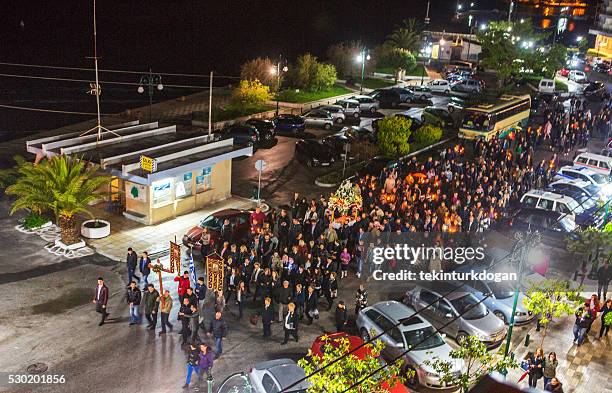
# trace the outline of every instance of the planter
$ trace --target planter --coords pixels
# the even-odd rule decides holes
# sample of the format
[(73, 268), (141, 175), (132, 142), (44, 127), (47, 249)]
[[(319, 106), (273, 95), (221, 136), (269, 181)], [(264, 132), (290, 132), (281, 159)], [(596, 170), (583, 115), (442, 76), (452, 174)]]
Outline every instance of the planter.
[(98, 239), (106, 237), (110, 235), (110, 222), (103, 220), (88, 220), (83, 222), (81, 226), (81, 235), (86, 238), (91, 239)]

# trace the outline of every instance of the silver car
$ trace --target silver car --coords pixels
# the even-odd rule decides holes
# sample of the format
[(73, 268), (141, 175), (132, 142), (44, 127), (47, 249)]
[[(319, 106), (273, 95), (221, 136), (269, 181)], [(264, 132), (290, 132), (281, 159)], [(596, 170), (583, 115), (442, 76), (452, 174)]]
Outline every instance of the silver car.
[[(280, 392), (306, 376), (304, 370), (300, 367), (291, 359), (276, 359), (255, 364), (248, 374), (243, 372), (233, 374), (223, 381), (219, 386), (217, 393), (261, 393)], [(306, 393), (307, 389), (310, 385), (309, 381), (305, 380), (296, 385), (291, 388), (291, 392), (302, 393)]]
[(415, 288), (406, 292), (404, 302), (418, 311), (434, 326), (455, 339), (459, 343), (469, 336), (475, 336), (490, 349), (502, 343), (506, 335), (506, 328), (504, 322), (488, 310), (471, 292), (461, 289), (450, 292), (452, 288), (444, 293), (451, 292), (442, 300), (443, 294), (432, 289), (416, 286)]
[(303, 116), (306, 126), (309, 127), (323, 128), (328, 130), (332, 128), (334, 124), (334, 120), (330, 112), (326, 110), (318, 109), (314, 109), (305, 113)]
[(339, 100), (334, 104), (340, 106), (344, 109), (345, 117), (351, 116), (355, 118), (359, 118), (360, 116), (360, 106), (359, 102), (355, 100), (346, 99), (344, 100)]
[(366, 95), (358, 95), (350, 97), (351, 100), (355, 100), (359, 102), (360, 111), (364, 111), (373, 113), (377, 112), (380, 107), (380, 105), (378, 101), (371, 97)]
[(431, 366), (424, 364), (424, 360), (436, 357), (453, 364), (452, 372), (459, 374), (465, 364), (459, 359), (452, 359), (449, 355), (452, 349), (430, 323), (416, 314), (414, 310), (397, 301), (386, 301), (377, 303), (360, 311), (357, 317), (356, 325), (361, 337), (366, 342), (370, 340), (372, 334), (376, 335), (385, 332), (380, 339), (386, 344), (382, 355), (388, 359), (394, 359), (402, 355), (404, 362), (404, 370), (411, 369), (415, 371), (415, 376), (406, 383), (413, 386), (420, 384), (434, 388), (444, 388), (449, 386), (440, 382), (439, 376)]
[(330, 112), (331, 115), (334, 120), (336, 124), (342, 124), (345, 120), (345, 115), (343, 107), (339, 105), (326, 105), (318, 108), (317, 109), (325, 110), (326, 111)]

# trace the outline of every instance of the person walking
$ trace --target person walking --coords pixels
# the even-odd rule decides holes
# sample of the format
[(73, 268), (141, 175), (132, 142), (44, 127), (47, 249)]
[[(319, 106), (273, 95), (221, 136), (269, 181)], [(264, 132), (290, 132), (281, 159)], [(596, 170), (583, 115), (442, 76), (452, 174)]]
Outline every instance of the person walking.
[(210, 322), (208, 332), (208, 336), (213, 336), (215, 340), (215, 345), (216, 349), (215, 354), (215, 359), (218, 359), (222, 354), (222, 339), (227, 336), (228, 328), (226, 321), (222, 318), (222, 314), (219, 310), (215, 314), (215, 318)]
[(346, 326), (348, 321), (348, 317), (346, 307), (344, 301), (343, 302), (342, 300), (338, 302), (335, 313), (336, 331), (339, 332), (343, 332)]
[(197, 307), (195, 304), (190, 304), (191, 315), (184, 316), (189, 319), (189, 328), (191, 335), (190, 342), (199, 342), (200, 340), (198, 333), (199, 327), (199, 315)]
[(600, 339), (605, 335), (607, 336), (608, 333), (610, 328), (610, 325), (606, 325), (605, 320), (607, 315), (611, 312), (612, 312), (612, 299), (607, 299), (604, 305), (601, 309), (601, 326), (598, 338)]
[(284, 331), (285, 333), (284, 340), (281, 345), (287, 344), (289, 337), (292, 336), (297, 343), (299, 341), (298, 330), (298, 317), (295, 311), (295, 303), (289, 303), (288, 308), (288, 312), (284, 320)]
[(356, 294), (356, 299), (355, 316), (357, 316), (360, 310), (361, 310), (366, 307), (367, 307), (368, 295), (368, 294), (363, 284), (360, 284)]
[(277, 291), (278, 309), (278, 321), (282, 321), (284, 316), (288, 309), (288, 305), (292, 300), (292, 291), (289, 285), (289, 281), (285, 280), (282, 285)]
[(188, 288), (192, 287), (191, 286), (190, 284), (189, 273), (188, 271), (184, 271), (183, 275), (174, 277), (174, 282), (178, 282), (178, 286), (177, 291), (179, 297), (179, 301), (182, 302), (183, 298), (184, 298)]
[(271, 298), (267, 297), (264, 300), (264, 306), (261, 312), (262, 321), (263, 329), (263, 336), (265, 340), (271, 336), (271, 325), (274, 319), (274, 313), (273, 308), (271, 304)]
[(545, 360), (544, 355), (542, 348), (537, 348), (534, 355), (534, 353), (528, 353), (529, 373), (529, 386), (535, 388), (538, 380), (542, 378), (543, 374), (543, 369)]
[(236, 301), (238, 308), (238, 320), (242, 319), (243, 315), (243, 308), (247, 293), (245, 283), (244, 281), (240, 281), (236, 293)]
[(318, 300), (318, 296), (313, 287), (309, 286), (307, 290), (306, 298), (305, 303), (305, 310), (309, 325), (313, 323), (313, 319), (318, 319), (319, 313), (317, 306)]
[(142, 254), (139, 264), (139, 270), (141, 274), (143, 281), (143, 290), (147, 290), (148, 280), (148, 276), (150, 273), (150, 267), (151, 261), (146, 250)]
[(108, 287), (104, 283), (103, 277), (98, 277), (97, 284), (94, 297), (93, 302), (96, 306), (96, 312), (101, 313), (101, 321), (99, 322), (99, 326), (102, 326), (109, 314), (107, 310), (107, 304), (109, 295), (109, 291)]
[(129, 306), (130, 317), (130, 321), (129, 325), (140, 324), (139, 306), (141, 302), (142, 294), (135, 281), (131, 281), (126, 294), (127, 302)]
[[(195, 291), (196, 296), (198, 300), (198, 302), (197, 307), (200, 311), (205, 300), (207, 292), (207, 285), (206, 287), (205, 281), (203, 277), (199, 277), (196, 284)], [(200, 320), (202, 320), (203, 316), (204, 315), (200, 314)]]
[(604, 301), (607, 299), (607, 295), (609, 284), (612, 279), (612, 268), (607, 260), (597, 271), (597, 278), (598, 282), (597, 289), (597, 295), (598, 299), (603, 299)]
[(214, 307), (216, 312), (222, 312), (225, 308), (225, 303), (226, 305), (225, 298), (221, 290), (219, 290), (215, 292), (215, 300)]
[(148, 284), (147, 289), (144, 294), (142, 300), (144, 304), (144, 308), (145, 316), (149, 323), (147, 327), (150, 330), (155, 330), (157, 322), (157, 316), (159, 305), (159, 298), (160, 294), (155, 288), (153, 284)]
[(160, 336), (166, 334), (166, 326), (172, 331), (174, 326), (169, 322), (169, 318), (171, 310), (173, 305), (173, 301), (169, 291), (165, 289), (160, 299), (160, 306), (161, 326), (161, 330), (159, 333)]
[(555, 352), (550, 352), (544, 364), (543, 373), (544, 385), (545, 387), (550, 383), (552, 379), (556, 377), (556, 371), (558, 364), (557, 356)]
[(127, 253), (126, 262), (128, 273), (128, 283), (130, 283), (135, 279), (139, 282), (140, 282), (140, 278), (135, 275), (135, 273), (138, 263), (138, 257), (131, 247), (127, 249)]
[(210, 347), (204, 343), (200, 343), (200, 351), (198, 364), (200, 380), (204, 372), (207, 376), (207, 380), (212, 380), (212, 369), (214, 361), (214, 356)]
[(575, 323), (573, 327), (574, 343), (580, 346), (583, 342), (586, 336), (586, 332), (589, 327), (591, 323), (591, 317), (592, 315), (590, 311), (584, 307), (579, 307), (575, 314)]
[(200, 358), (200, 350), (195, 342), (190, 343), (190, 350), (188, 355), (187, 366), (187, 371), (185, 383), (183, 386), (183, 390), (189, 388), (190, 383), (192, 374), (195, 371), (199, 375), (199, 369), (198, 365)]
[(179, 310), (178, 314), (178, 318), (180, 319), (182, 326), (180, 333), (182, 336), (182, 345), (186, 344), (190, 335), (190, 331), (189, 324), (190, 320), (189, 316), (190, 316), (192, 312), (190, 303), (188, 298), (184, 298)]

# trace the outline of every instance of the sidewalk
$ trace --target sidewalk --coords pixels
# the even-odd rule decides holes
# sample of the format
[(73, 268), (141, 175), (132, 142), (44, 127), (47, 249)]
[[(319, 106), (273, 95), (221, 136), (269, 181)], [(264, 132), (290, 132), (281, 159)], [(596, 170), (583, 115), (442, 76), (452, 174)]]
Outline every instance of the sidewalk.
[(244, 198), (234, 196), (226, 200), (210, 205), (203, 209), (187, 214), (179, 216), (174, 219), (155, 225), (147, 226), (128, 219), (121, 215), (110, 213), (105, 210), (105, 203), (94, 206), (90, 209), (95, 217), (111, 222), (111, 235), (101, 239), (87, 240), (88, 245), (92, 246), (100, 254), (116, 261), (124, 261), (128, 246), (132, 248), (139, 254), (143, 251), (154, 252), (168, 250), (170, 241), (176, 240), (181, 245), (183, 235), (191, 228), (197, 224), (208, 215), (216, 211), (229, 208), (240, 209), (249, 209), (254, 207), (256, 203)]
[[(559, 364), (557, 368), (556, 375), (563, 385), (564, 393), (605, 393), (612, 392), (612, 384), (610, 384), (610, 365), (612, 365), (611, 334), (598, 340), (601, 318), (598, 317), (588, 335), (588, 339), (579, 347), (573, 343), (573, 335), (572, 330), (574, 322), (574, 316), (569, 316), (550, 323), (544, 342), (543, 349), (547, 357), (550, 352), (556, 352)], [(523, 331), (519, 336), (521, 340), (513, 341), (517, 360), (519, 362), (528, 351), (535, 352), (536, 348), (540, 346), (543, 330), (537, 333), (535, 329), (535, 323), (528, 332)], [(523, 372), (520, 368), (509, 372), (507, 379), (514, 382), (518, 381)], [(527, 348), (523, 345), (527, 333), (530, 335), (530, 342)], [(543, 389), (543, 380), (539, 380), (537, 388)], [(520, 383), (527, 387), (527, 378)]]

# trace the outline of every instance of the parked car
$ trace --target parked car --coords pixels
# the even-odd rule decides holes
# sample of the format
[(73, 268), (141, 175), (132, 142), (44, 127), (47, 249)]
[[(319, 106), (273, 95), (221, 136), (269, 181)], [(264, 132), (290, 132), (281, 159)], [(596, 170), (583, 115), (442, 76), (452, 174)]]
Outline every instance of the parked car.
[(461, 71), (472, 73), (474, 69), (473, 63), (469, 62), (456, 60), (458, 61), (452, 61), (448, 63), (448, 64), (444, 66), (444, 71), (445, 73), (449, 73)]
[(286, 114), (282, 114), (273, 118), (272, 122), (274, 123), (275, 128), (276, 132), (286, 132), (290, 133), (294, 135), (298, 135), (304, 133), (305, 129), (305, 122), (303, 118), (299, 116), (295, 115)]
[(603, 224), (603, 219), (599, 213), (597, 207), (594, 203), (586, 203), (584, 199), (580, 198), (580, 202), (571, 197), (566, 195), (544, 190), (531, 190), (523, 195), (520, 200), (521, 206), (529, 208), (536, 208), (550, 211), (554, 211), (562, 213), (566, 215), (578, 225), (582, 227), (587, 227), (591, 226), (598, 227)]
[(329, 148), (316, 140), (307, 139), (307, 140), (301, 139), (296, 142), (295, 152), (295, 156), (298, 161), (304, 163), (310, 167), (327, 166), (331, 165), (334, 161), (333, 155)]
[[(311, 347), (312, 355), (322, 359), (324, 355), (326, 345), (330, 345), (335, 348), (345, 339), (348, 340), (349, 344), (348, 351), (355, 351), (350, 353), (357, 358), (362, 360), (369, 356), (373, 356), (370, 347), (364, 345), (364, 341), (358, 336), (353, 336), (343, 332), (339, 332), (337, 333), (332, 333), (317, 337)], [(389, 381), (384, 381), (380, 384), (383, 391), (390, 393), (411, 393), (395, 376)], [(380, 359), (381, 363), (385, 362), (381, 359)]]
[(607, 198), (603, 192), (601, 187), (584, 180), (580, 179), (568, 179), (564, 178), (554, 181), (549, 184), (549, 188), (554, 191), (560, 193), (562, 193), (558, 191), (568, 190), (585, 195), (592, 198), (596, 200), (604, 200)]
[(499, 223), (497, 228), (501, 233), (506, 233), (508, 237), (514, 239), (514, 233), (517, 232), (525, 233), (529, 231), (538, 231), (542, 242), (547, 245), (564, 249), (566, 244), (566, 236), (575, 237), (576, 224), (572, 219), (559, 212), (545, 210), (534, 208), (521, 208), (508, 218)]
[(328, 111), (331, 115), (333, 119), (336, 124), (342, 124), (345, 120), (345, 113), (343, 107), (339, 105), (325, 105), (318, 108), (317, 109)]
[(586, 166), (575, 166), (565, 166), (560, 168), (554, 178), (555, 180), (564, 179), (581, 179), (602, 187), (602, 192), (606, 195), (612, 195), (612, 186), (610, 186), (608, 177), (597, 172)]
[(200, 251), (202, 246), (200, 239), (204, 228), (206, 228), (211, 237), (211, 245), (215, 245), (220, 241), (222, 228), (226, 219), (228, 219), (234, 241), (238, 242), (246, 239), (250, 229), (249, 219), (251, 212), (246, 210), (232, 209), (225, 209), (211, 214), (206, 217), (197, 225), (188, 230), (182, 239), (182, 243), (187, 247), (193, 247), (193, 249)]
[(359, 103), (359, 107), (361, 111), (373, 113), (377, 112), (380, 107), (380, 105), (378, 101), (371, 97), (366, 95), (358, 95), (350, 97), (351, 100), (355, 100)]
[(400, 96), (401, 102), (404, 103), (410, 103), (422, 97), (416, 96), (414, 92), (414, 91), (411, 90), (405, 87), (393, 87), (389, 89), (389, 90), (397, 92)]
[[(477, 336), (482, 343), (491, 348), (501, 344), (506, 335), (506, 329), (503, 321), (492, 313), (469, 291), (459, 289), (440, 283), (435, 289), (427, 287), (417, 286), (413, 289), (407, 291), (404, 300), (405, 304), (410, 305), (434, 326), (455, 339), (459, 343), (469, 336)], [(433, 306), (428, 307), (431, 303)]]
[(353, 159), (354, 158), (351, 153), (351, 139), (349, 136), (342, 134), (335, 134), (326, 137), (321, 140), (321, 143), (326, 146), (327, 146), (331, 153), (338, 159), (343, 159), (345, 154), (348, 153), (347, 160)]
[(568, 79), (572, 81), (574, 81), (578, 83), (583, 83), (587, 81), (587, 77), (585, 73), (585, 72), (578, 70), (571, 70), (568, 75)]
[(453, 113), (456, 110), (460, 111), (464, 109), (466, 106), (465, 100), (462, 99), (458, 97), (451, 97), (447, 105), (447, 109), (449, 113)]
[(275, 137), (275, 133), (274, 124), (272, 121), (263, 119), (251, 118), (246, 121), (244, 124), (252, 126), (256, 128), (259, 134), (260, 139), (259, 140), (260, 142), (273, 140)]
[(345, 127), (336, 134), (341, 135), (345, 135), (353, 140), (362, 141), (367, 141), (374, 142), (376, 139), (376, 132), (365, 127), (355, 126)]
[(447, 127), (454, 127), (454, 121), (449, 113), (446, 108), (427, 106), (423, 111), (421, 117), (422, 122), (426, 124), (431, 124), (439, 126), (444, 128)]
[(233, 138), (233, 142), (238, 145), (255, 146), (260, 140), (259, 133), (256, 128), (250, 125), (233, 125), (226, 131), (221, 133), (223, 139), (228, 139)]
[(459, 374), (463, 367), (463, 360), (450, 358), (451, 347), (444, 341), (444, 337), (438, 333), (431, 323), (420, 315), (416, 315), (415, 310), (397, 301), (386, 301), (377, 303), (360, 311), (356, 319), (356, 326), (363, 340), (368, 342), (373, 334), (385, 333), (379, 338), (386, 344), (383, 350), (383, 356), (388, 359), (394, 359), (401, 356), (405, 364), (405, 369), (411, 369), (415, 371), (415, 376), (406, 382), (411, 386), (423, 385), (434, 388), (443, 388), (452, 386), (440, 381), (440, 376), (431, 365), (426, 364), (425, 360), (437, 357), (452, 364), (451, 372)]
[(598, 62), (600, 63), (596, 63), (593, 67), (593, 71), (600, 73), (606, 74), (610, 73), (611, 69), (610, 64), (606, 62)]
[(359, 101), (355, 100), (354, 100), (344, 99), (346, 100), (341, 100), (337, 101), (335, 105), (341, 106), (343, 108), (345, 115), (345, 117), (351, 116), (355, 118), (359, 118), (360, 114), (360, 105)]
[(242, 372), (233, 374), (220, 383), (217, 393), (269, 393), (282, 391), (293, 385), (297, 380), (303, 380), (295, 386), (291, 387), (290, 391), (296, 393), (306, 393), (310, 384), (306, 378), (304, 370), (300, 367), (291, 359), (276, 359), (255, 364), (248, 373)]
[(570, 69), (566, 67), (563, 67), (559, 72), (561, 76), (566, 77), (568, 77), (570, 72)]
[(574, 159), (574, 165), (576, 166), (589, 168), (590, 169), (605, 176), (609, 176), (611, 174), (612, 164), (612, 157), (603, 156), (598, 154), (590, 153), (586, 152), (584, 153), (579, 153)]
[(465, 79), (451, 86), (451, 91), (461, 93), (470, 94), (477, 93), (481, 93), (482, 89), (481, 82), (477, 80), (473, 79)]
[(449, 94), (451, 90), (451, 85), (449, 81), (442, 79), (434, 79), (427, 84), (427, 86), (432, 92), (437, 93)]
[(402, 94), (396, 90), (388, 89), (380, 89), (376, 94), (372, 96), (380, 105), (381, 108), (394, 108), (398, 107), (402, 102), (411, 102), (411, 97), (404, 95), (404, 101), (402, 98)]
[(432, 92), (430, 88), (426, 85), (408, 85), (405, 87), (409, 90), (413, 92), (414, 96), (418, 97), (423, 100), (428, 99), (432, 97)]
[(332, 128), (334, 124), (334, 119), (329, 111), (324, 110), (320, 109), (314, 109), (307, 112), (303, 115), (304, 121), (307, 127), (322, 128), (328, 130)]
[(549, 187), (545, 190), (573, 199), (580, 207), (581, 213), (576, 215), (575, 221), (576, 225), (582, 228), (589, 228), (587, 227), (599, 228), (603, 226), (604, 222), (605, 209), (598, 205), (598, 198), (589, 196), (583, 192), (570, 189), (561, 189)]
[(415, 131), (423, 125), (423, 122), (419, 119), (406, 114), (400, 113), (398, 113), (393, 116), (397, 117), (401, 117), (409, 120), (412, 122), (410, 127), (411, 131)]
[(588, 98), (593, 99), (601, 99), (606, 91), (606, 87), (604, 83), (597, 81), (591, 82), (582, 90), (583, 95)]
[[(482, 300), (484, 305), (507, 325), (511, 319), (514, 299), (515, 288), (507, 281), (502, 281), (498, 282), (483, 280), (475, 280), (455, 284), (472, 293), (478, 300)], [(523, 293), (519, 293), (516, 311), (514, 321), (514, 325), (521, 325), (531, 322), (536, 316), (528, 311), (524, 305), (523, 300), (527, 298)], [(456, 269), (457, 272), (469, 272), (472, 270), (478, 274), (488, 269), (465, 264)]]
[(554, 94), (555, 92), (555, 81), (551, 79), (542, 78), (539, 83), (538, 88), (538, 92), (548, 94)]

